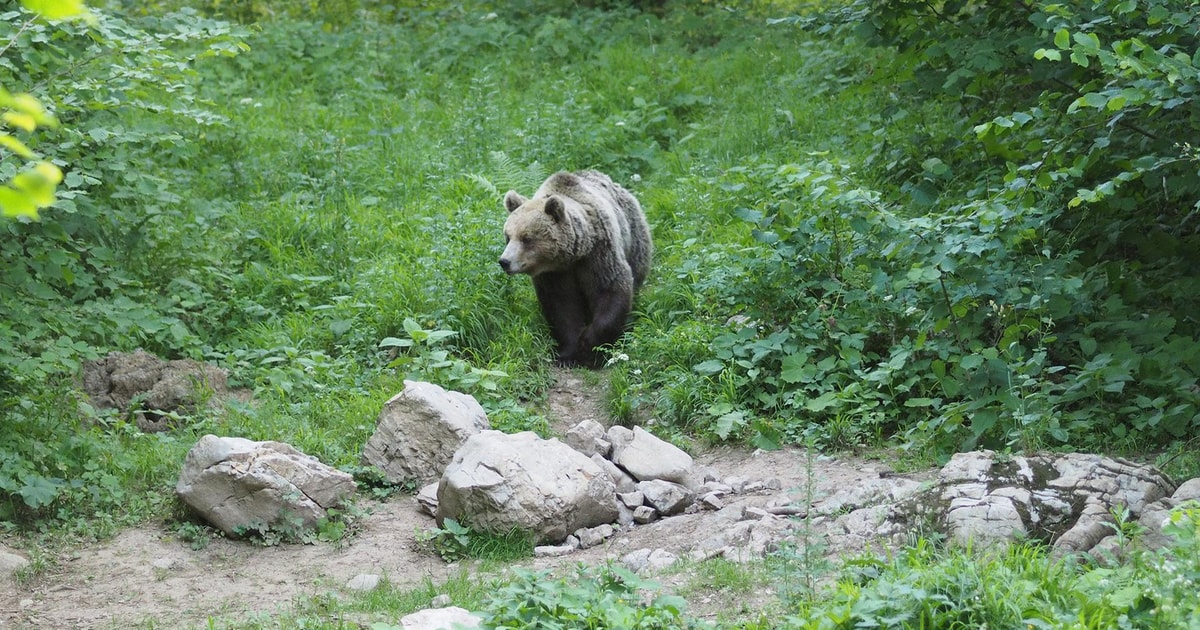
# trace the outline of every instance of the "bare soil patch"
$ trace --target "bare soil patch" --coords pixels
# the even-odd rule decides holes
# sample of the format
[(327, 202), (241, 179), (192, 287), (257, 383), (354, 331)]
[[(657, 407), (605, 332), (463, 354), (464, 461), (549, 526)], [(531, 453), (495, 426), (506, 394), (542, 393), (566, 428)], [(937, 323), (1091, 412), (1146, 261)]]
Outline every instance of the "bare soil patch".
[[(0, 628), (121, 628), (151, 619), (164, 627), (202, 627), (211, 615), (227, 620), (290, 608), (299, 598), (344, 589), (347, 582), (358, 574), (383, 574), (397, 587), (445, 580), (454, 569), (415, 545), (415, 533), (433, 525), (432, 519), (420, 513), (414, 496), (400, 496), (382, 503), (364, 502), (370, 513), (361, 520), (358, 532), (343, 544), (287, 545), (266, 547), (218, 538), (196, 551), (162, 524), (131, 528), (104, 542), (62, 552), (50, 568), (30, 584), (18, 585), (8, 579), (0, 583)], [(848, 458), (809, 457), (801, 448), (753, 452), (739, 448), (717, 448), (693, 454), (699, 464), (714, 468), (723, 478), (780, 479), (782, 490), (729, 496), (729, 507), (763, 505), (785, 492), (794, 498), (805, 485), (809, 469), (813, 473), (816, 499), (880, 476), (886, 465)], [(551, 568), (616, 559), (638, 548), (663, 549), (681, 556), (714, 532), (712, 511), (672, 517), (618, 533), (603, 545), (557, 558), (530, 559), (521, 564), (536, 568)], [(583, 419), (606, 420), (599, 386), (588, 386), (586, 375), (562, 369), (549, 395), (546, 412), (555, 430), (561, 432)], [(687, 575), (672, 575), (662, 580), (668, 588), (682, 584)], [(703, 614), (713, 601), (689, 602), (691, 611)], [(750, 600), (771, 596), (765, 591)]]

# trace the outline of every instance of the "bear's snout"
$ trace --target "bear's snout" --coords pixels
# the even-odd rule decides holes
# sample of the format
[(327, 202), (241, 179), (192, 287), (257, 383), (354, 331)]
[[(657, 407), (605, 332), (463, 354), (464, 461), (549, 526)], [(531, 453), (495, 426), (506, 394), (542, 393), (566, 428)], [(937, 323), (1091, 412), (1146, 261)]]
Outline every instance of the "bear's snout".
[(512, 261), (506, 258), (502, 257), (499, 260), (499, 264), (502, 269), (508, 274), (513, 274), (514, 272)]

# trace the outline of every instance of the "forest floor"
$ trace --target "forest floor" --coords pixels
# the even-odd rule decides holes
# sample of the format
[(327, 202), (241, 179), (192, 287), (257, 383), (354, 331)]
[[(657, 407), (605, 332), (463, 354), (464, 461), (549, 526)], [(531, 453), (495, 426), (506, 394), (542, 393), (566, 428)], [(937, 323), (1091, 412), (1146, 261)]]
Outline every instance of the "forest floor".
[[(318, 594), (347, 591), (347, 582), (361, 573), (384, 576), (396, 589), (414, 588), (428, 581), (438, 585), (460, 570), (418, 544), (416, 533), (434, 527), (434, 521), (419, 510), (414, 495), (400, 495), (381, 502), (362, 501), (367, 514), (359, 520), (355, 533), (342, 543), (259, 545), (217, 537), (197, 551), (161, 522), (128, 529), (103, 542), (61, 551), (36, 578), (18, 586), (10, 580), (0, 582), (0, 629), (37, 628), (110, 628), (140, 625), (155, 627), (204, 627), (212, 617), (219, 627), (236, 624), (238, 619), (261, 619), (288, 610), (299, 601)], [(813, 501), (877, 477), (889, 468), (884, 463), (846, 457), (810, 456), (803, 450), (753, 451), (724, 447), (692, 452), (697, 464), (713, 468), (721, 478), (778, 479), (785, 493), (807, 488), (807, 476), (811, 471)], [(639, 549), (662, 549), (684, 558), (693, 544), (714, 534), (714, 511), (675, 516), (620, 531), (603, 545), (554, 558), (532, 558), (517, 563), (537, 570), (601, 563)], [(687, 589), (688, 611), (692, 616), (712, 618), (733, 612), (762, 610), (778, 600), (770, 583), (745, 593), (694, 587), (703, 564), (693, 562), (655, 577), (668, 593)], [(589, 384), (582, 374), (562, 369), (548, 397), (546, 413), (557, 435), (586, 418), (607, 424), (602, 405), (602, 385)], [(775, 492), (728, 496), (726, 506), (763, 505)], [(832, 556), (860, 551), (829, 549)]]

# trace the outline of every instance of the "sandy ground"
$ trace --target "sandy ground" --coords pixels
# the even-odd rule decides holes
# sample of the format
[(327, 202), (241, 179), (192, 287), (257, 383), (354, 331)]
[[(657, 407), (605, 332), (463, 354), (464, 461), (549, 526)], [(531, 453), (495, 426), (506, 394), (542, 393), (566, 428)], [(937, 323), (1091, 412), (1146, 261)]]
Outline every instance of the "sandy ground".
[[(453, 569), (415, 544), (415, 533), (433, 526), (433, 520), (418, 511), (414, 496), (399, 496), (382, 503), (363, 503), (369, 511), (356, 534), (343, 544), (288, 545), (265, 547), (218, 538), (197, 552), (163, 526), (145, 526), (126, 530), (104, 543), (68, 550), (31, 583), (19, 586), (10, 580), (0, 581), (0, 629), (35, 628), (120, 628), (153, 621), (156, 627), (204, 627), (209, 616), (230, 619), (290, 608), (299, 598), (344, 589), (347, 581), (360, 574), (384, 574), (396, 587), (443, 581)], [(722, 478), (779, 479), (785, 492), (805, 487), (806, 470), (814, 471), (815, 499), (878, 477), (883, 465), (851, 459), (811, 458), (798, 449), (763, 452), (724, 448), (695, 454), (696, 463), (714, 468)], [(620, 532), (603, 545), (557, 558), (532, 559), (522, 564), (540, 568), (599, 562), (640, 548), (663, 549), (681, 555), (713, 532), (713, 511), (673, 517)], [(557, 431), (588, 417), (603, 421), (600, 391), (587, 385), (578, 373), (563, 370), (550, 394), (547, 414)], [(729, 505), (763, 505), (779, 491), (731, 496)], [(689, 610), (704, 614), (705, 602), (689, 602)], [(686, 578), (678, 576), (662, 580), (669, 586)]]

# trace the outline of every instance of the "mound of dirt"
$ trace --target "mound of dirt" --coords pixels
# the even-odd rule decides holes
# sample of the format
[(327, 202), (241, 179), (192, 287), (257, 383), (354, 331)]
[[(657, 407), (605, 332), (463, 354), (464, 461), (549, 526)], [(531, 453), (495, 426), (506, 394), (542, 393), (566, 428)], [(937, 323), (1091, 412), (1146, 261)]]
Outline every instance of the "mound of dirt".
[(229, 396), (226, 371), (211, 365), (191, 360), (176, 360), (166, 361), (144, 351), (138, 350), (132, 353), (113, 352), (104, 358), (84, 363), (82, 373), (83, 389), (97, 409), (113, 408), (134, 413), (137, 425), (143, 432), (155, 432), (168, 430), (179, 413), (185, 414), (202, 406)]

